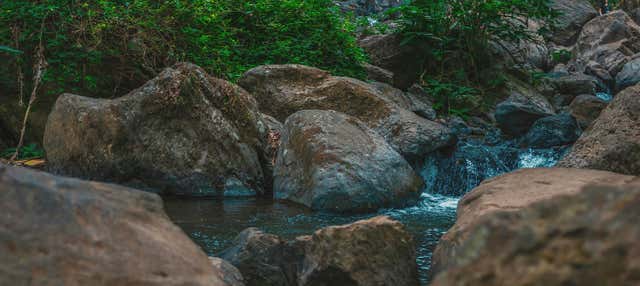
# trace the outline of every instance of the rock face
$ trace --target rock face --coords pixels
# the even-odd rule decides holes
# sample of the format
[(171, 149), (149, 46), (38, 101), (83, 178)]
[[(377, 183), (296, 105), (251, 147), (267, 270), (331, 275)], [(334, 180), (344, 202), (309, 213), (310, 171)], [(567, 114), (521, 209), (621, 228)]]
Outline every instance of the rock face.
[(417, 45), (407, 44), (403, 45), (401, 35), (397, 34), (385, 34), (381, 35), (375, 35), (369, 36), (360, 40), (359, 44), (369, 56), (372, 64), (393, 72), (393, 85), (402, 89), (406, 89), (416, 82), (422, 71), (422, 63), (419, 57), (421, 50)]
[(70, 179), (16, 167), (0, 166), (0, 240), (2, 244), (2, 254), (0, 258), (0, 285), (215, 285), (239, 285), (225, 283), (223, 270), (213, 267), (207, 257), (178, 227), (171, 223), (164, 212), (161, 199), (156, 195), (114, 185)]
[(640, 82), (640, 54), (636, 58), (630, 61), (624, 65), (621, 71), (617, 74), (616, 79), (616, 90), (620, 91), (628, 87), (635, 85)]
[(452, 256), (451, 266), (436, 277), (432, 285), (636, 285), (640, 280), (637, 274), (640, 269), (640, 246), (637, 242), (640, 237), (640, 228), (636, 221), (640, 214), (640, 178), (614, 179), (612, 186), (603, 182), (583, 188), (579, 194), (542, 201), (517, 212), (494, 213), (486, 216), (469, 231), (466, 239), (460, 241), (459, 251)]
[(295, 113), (287, 119), (275, 167), (274, 178), (274, 193), (276, 198), (288, 200), (303, 204), (315, 210), (323, 210), (339, 212), (359, 212), (374, 211), (380, 208), (392, 206), (402, 206), (416, 202), (423, 185), (422, 180), (402, 157), (377, 134), (353, 117), (333, 111), (308, 110)]
[(640, 175), (640, 84), (619, 93), (593, 124), (580, 138), (573, 147), (572, 151), (559, 162), (559, 166), (568, 167), (604, 170), (633, 175)]
[(579, 126), (575, 119), (569, 114), (564, 113), (543, 118), (536, 121), (524, 138), (525, 145), (532, 148), (547, 148), (557, 146), (562, 146), (570, 144), (576, 141), (580, 137), (581, 131)]
[(508, 83), (507, 89), (510, 95), (507, 99), (496, 106), (495, 117), (496, 121), (501, 129), (507, 134), (515, 136), (521, 135), (526, 133), (535, 121), (543, 117), (549, 116), (554, 114), (554, 108), (545, 97), (532, 88), (529, 88), (523, 84), (517, 81), (512, 81)]
[(581, 66), (593, 61), (599, 64), (611, 74), (614, 78), (627, 62), (629, 58), (640, 51), (640, 27), (623, 11), (618, 10), (603, 16), (595, 18), (585, 25), (578, 39), (575, 49), (576, 60), (574, 64)]
[(550, 94), (546, 94), (556, 109), (558, 109), (570, 104), (574, 100), (576, 96), (583, 94), (594, 94), (598, 91), (606, 89), (602, 85), (595, 77), (583, 74), (571, 74), (549, 79), (548, 82), (551, 88)]
[(400, 285), (419, 285), (414, 241), (402, 224), (385, 216), (381, 216), (342, 226), (333, 226), (321, 229), (310, 236), (302, 236), (287, 242), (274, 235), (266, 234), (254, 228), (247, 229), (239, 235), (234, 246), (224, 251), (221, 255), (238, 267), (246, 278), (248, 286), (255, 285), (265, 286), (274, 285), (327, 286), (332, 285), (353, 286)]
[(183, 63), (167, 69), (140, 88), (122, 97), (111, 100), (96, 99), (68, 94), (60, 96), (50, 116), (44, 138), (44, 143), (50, 170), (56, 173), (77, 177), (116, 182), (149, 190), (182, 195), (248, 195), (265, 192), (265, 181), (262, 169), (265, 125), (262, 121), (255, 100), (241, 88), (222, 80), (210, 77), (201, 69), (191, 64)]
[(423, 118), (410, 111), (404, 109), (386, 98), (374, 87), (361, 81), (349, 78), (335, 77), (326, 72), (315, 68), (298, 65), (272, 65), (258, 67), (249, 71), (240, 79), (239, 84), (252, 94), (259, 102), (261, 111), (283, 121), (290, 115), (298, 111), (313, 109), (338, 111), (355, 117), (380, 134), (401, 154), (410, 162), (422, 159), (427, 154), (435, 150), (454, 143), (455, 138), (451, 131), (443, 125)]
[[(550, 168), (548, 169), (523, 169), (485, 181), (475, 189), (463, 197), (458, 206), (456, 223), (441, 239), (433, 255), (432, 273), (436, 274), (462, 266), (467, 262), (472, 260), (476, 254), (486, 251), (491, 252), (494, 248), (486, 249), (486, 243), (495, 243), (485, 238), (476, 237), (475, 231), (484, 227), (485, 217), (500, 217), (502, 213), (517, 212), (524, 209), (532, 208), (536, 203), (551, 199), (555, 200), (561, 196), (573, 195), (579, 193), (584, 187), (595, 183), (622, 186), (637, 177), (629, 176), (602, 171), (575, 169)], [(531, 238), (532, 233), (524, 231), (518, 235), (504, 234), (503, 238)], [(498, 235), (503, 232), (487, 229), (487, 235)], [(491, 283), (486, 285), (521, 285), (521, 283), (509, 284)], [(454, 284), (439, 284), (442, 285), (485, 285), (483, 284)], [(561, 207), (558, 211), (572, 213)], [(506, 223), (501, 226), (507, 228), (512, 224)], [(535, 224), (529, 221), (530, 226)], [(542, 237), (534, 239), (545, 239)]]
[(560, 13), (560, 15), (557, 20), (556, 28), (553, 33), (551, 39), (554, 43), (565, 46), (570, 46), (574, 44), (584, 24), (598, 15), (597, 11), (593, 7), (587, 0), (554, 0), (552, 3), (552, 7)]
[(378, 82), (371, 84), (379, 91), (381, 96), (386, 99), (393, 102), (404, 109), (411, 111), (424, 118), (431, 120), (435, 120), (437, 115), (433, 107), (433, 105), (429, 100), (426, 93), (422, 90), (416, 90), (412, 88), (408, 92), (404, 92), (388, 84)]
[(575, 118), (582, 129), (587, 129), (598, 117), (603, 109), (607, 106), (607, 102), (601, 99), (596, 96), (588, 94), (583, 94), (585, 95), (580, 95), (575, 98), (570, 105), (570, 114)]

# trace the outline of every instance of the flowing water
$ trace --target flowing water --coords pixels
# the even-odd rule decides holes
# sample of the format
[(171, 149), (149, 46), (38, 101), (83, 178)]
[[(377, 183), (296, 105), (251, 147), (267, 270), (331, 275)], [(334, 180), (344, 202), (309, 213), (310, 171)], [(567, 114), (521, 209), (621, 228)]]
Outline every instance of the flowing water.
[(459, 143), (455, 151), (433, 155), (427, 159), (422, 174), (429, 187), (424, 192), (418, 205), (409, 208), (383, 210), (375, 214), (363, 215), (341, 215), (313, 212), (293, 204), (256, 199), (197, 200), (179, 199), (165, 199), (165, 209), (174, 222), (178, 225), (211, 256), (232, 245), (233, 239), (239, 232), (248, 227), (258, 227), (266, 232), (276, 234), (288, 239), (311, 233), (315, 230), (326, 226), (346, 224), (377, 215), (388, 215), (402, 222), (415, 239), (417, 247), (417, 262), (420, 268), (420, 278), (425, 285), (429, 280), (429, 272), (432, 252), (439, 239), (455, 222), (457, 202), (461, 196), (479, 184), (482, 180), (520, 168), (546, 167), (554, 165), (564, 152), (566, 148), (531, 150), (533, 149), (519, 149), (507, 142), (495, 145), (488, 145), (481, 141), (467, 140)]

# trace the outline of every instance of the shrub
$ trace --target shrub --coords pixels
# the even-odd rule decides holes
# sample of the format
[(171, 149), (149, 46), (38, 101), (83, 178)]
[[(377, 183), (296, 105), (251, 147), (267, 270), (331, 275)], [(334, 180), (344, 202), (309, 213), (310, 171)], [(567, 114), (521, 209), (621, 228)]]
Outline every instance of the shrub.
[(42, 38), (49, 67), (43, 83), (48, 93), (72, 92), (94, 96), (109, 97), (120, 95), (148, 80), (163, 68), (177, 61), (188, 61), (196, 63), (218, 77), (234, 80), (248, 69), (260, 64), (298, 63), (320, 67), (341, 75), (363, 76), (359, 63), (365, 59), (363, 53), (358, 47), (352, 32), (356, 28), (351, 19), (342, 17), (331, 0), (179, 0), (165, 1), (143, 0), (98, 0), (86, 1), (64, 0), (13, 0), (0, 2), (0, 44), (25, 53), (1, 69), (0, 89), (15, 92), (17, 88), (16, 75), (19, 69), (27, 79), (31, 78), (32, 56)]

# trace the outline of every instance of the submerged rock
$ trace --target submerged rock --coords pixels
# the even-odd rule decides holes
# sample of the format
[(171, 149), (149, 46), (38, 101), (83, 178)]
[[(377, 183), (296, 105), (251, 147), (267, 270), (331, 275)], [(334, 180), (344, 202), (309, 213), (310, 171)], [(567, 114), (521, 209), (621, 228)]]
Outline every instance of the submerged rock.
[(577, 168), (585, 168), (611, 171), (631, 175), (640, 175), (640, 84), (626, 89), (618, 94), (584, 134), (580, 138), (573, 147), (572, 151), (559, 162), (559, 166)]
[(238, 83), (255, 96), (260, 105), (261, 111), (283, 121), (289, 116), (297, 111), (313, 109), (324, 110), (335, 110), (357, 118), (383, 136), (387, 142), (412, 163), (420, 160), (427, 154), (435, 150), (455, 143), (455, 138), (451, 130), (440, 124), (423, 118), (412, 112), (401, 107), (384, 97), (381, 92), (369, 84), (355, 79), (331, 76), (328, 72), (315, 68), (298, 65), (270, 65), (255, 68), (244, 74)]
[(364, 212), (392, 206), (401, 206), (415, 203), (419, 197), (423, 182), (406, 161), (380, 136), (354, 117), (334, 111), (308, 110), (298, 112), (287, 119), (275, 167), (274, 178), (274, 192), (276, 198), (288, 200), (303, 204), (315, 210), (323, 210), (339, 212)]
[(0, 164), (0, 239), (2, 247), (0, 258), (0, 285), (196, 285), (237, 286), (242, 284), (225, 282), (230, 269), (213, 266), (205, 254), (176, 226), (172, 224), (164, 212), (161, 199), (156, 195), (119, 186), (54, 176), (46, 173)]
[(210, 77), (202, 69), (191, 64), (181, 63), (167, 69), (143, 86), (122, 97), (113, 100), (97, 99), (68, 94), (60, 96), (49, 118), (44, 138), (44, 145), (47, 155), (49, 169), (55, 173), (84, 178), (114, 182), (165, 193), (185, 195), (261, 194), (265, 192), (265, 180), (262, 168), (265, 126), (259, 113), (254, 99), (242, 89), (226, 81)]
[(384, 216), (380, 216), (341, 226), (332, 226), (321, 229), (310, 236), (302, 236), (290, 241), (285, 241), (276, 236), (264, 233), (254, 228), (245, 229), (237, 238), (234, 246), (222, 252), (222, 256), (238, 267), (247, 280), (247, 285), (295, 285), (306, 286), (317, 285), (366, 286), (389, 285), (419, 285), (414, 240), (401, 223)]
[(523, 143), (528, 147), (533, 148), (548, 148), (556, 146), (562, 146), (570, 144), (576, 141), (580, 136), (581, 130), (577, 122), (570, 114), (563, 113), (556, 115), (542, 118), (536, 121), (528, 132), (524, 137)]
[[(545, 200), (556, 199), (562, 196), (572, 195), (581, 192), (585, 186), (596, 183), (618, 185), (623, 185), (636, 178), (629, 176), (602, 171), (575, 169), (551, 168), (546, 169), (523, 169), (485, 181), (475, 189), (463, 197), (458, 206), (456, 223), (441, 239), (433, 255), (432, 270), (433, 275), (463, 266), (477, 257), (476, 255), (487, 250), (490, 256), (492, 252), (503, 253), (499, 250), (487, 249), (486, 243), (499, 243), (495, 241), (488, 241), (480, 237), (476, 237), (478, 230), (482, 230), (488, 216), (499, 217), (499, 213), (510, 212), (515, 212), (533, 207), (537, 203)], [(523, 230), (520, 234), (504, 235), (505, 243), (508, 237), (526, 237), (532, 234)], [(500, 230), (485, 230), (492, 236), (500, 235)], [(502, 227), (508, 228), (510, 224), (506, 222)], [(446, 285), (468, 285), (455, 283)], [(536, 225), (529, 221), (528, 225)], [(559, 211), (565, 210), (560, 207)], [(527, 267), (520, 270), (525, 271)]]
[[(640, 178), (601, 172), (556, 169), (534, 178), (521, 177), (515, 178), (527, 184), (517, 183), (496, 185), (499, 179), (487, 184), (494, 186), (490, 192), (487, 185), (479, 187), (487, 191), (476, 194), (461, 203), (479, 207), (483, 204), (490, 212), (478, 218), (480, 208), (471, 213), (463, 208), (459, 214), (474, 221), (463, 236), (459, 235), (455, 238), (456, 249), (448, 252), (448, 265), (435, 277), (433, 285), (636, 285), (640, 279), (637, 274), (640, 269), (640, 246), (637, 242), (640, 238), (640, 227), (637, 222), (640, 212)], [(523, 205), (514, 200), (504, 201), (499, 199), (512, 192), (536, 202)], [(492, 195), (491, 201), (500, 204), (504, 211), (498, 211), (491, 205), (487, 195)], [(556, 181), (557, 173), (566, 173), (560, 178), (566, 182)], [(552, 192), (567, 195), (549, 197)], [(525, 195), (520, 188), (527, 190)], [(534, 190), (531, 185), (541, 189)]]

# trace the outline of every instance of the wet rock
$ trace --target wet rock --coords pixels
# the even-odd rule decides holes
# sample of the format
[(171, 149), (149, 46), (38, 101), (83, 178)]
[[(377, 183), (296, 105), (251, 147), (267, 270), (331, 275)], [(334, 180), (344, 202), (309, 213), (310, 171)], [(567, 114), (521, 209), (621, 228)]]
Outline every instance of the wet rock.
[[(487, 243), (493, 244), (498, 242), (478, 237), (477, 230), (484, 228), (488, 235), (498, 235), (503, 232), (485, 228), (486, 217), (500, 217), (502, 213), (513, 213), (526, 209), (535, 208), (535, 204), (542, 201), (559, 200), (560, 197), (577, 194), (586, 186), (597, 183), (621, 186), (636, 178), (635, 177), (602, 171), (575, 169), (551, 168), (541, 169), (523, 169), (485, 181), (475, 189), (463, 197), (458, 206), (456, 223), (441, 239), (433, 255), (432, 273), (437, 280), (440, 273), (466, 265), (466, 262), (475, 261), (476, 255), (485, 251), (499, 253), (503, 251), (488, 247)], [(519, 234), (504, 234), (502, 242), (507, 242), (506, 238), (530, 237), (535, 233), (524, 231)], [(573, 214), (564, 207), (557, 210)], [(538, 224), (528, 220), (527, 224), (533, 226)], [(510, 224), (505, 222), (502, 227), (509, 228)], [(476, 284), (454, 284), (443, 285), (478, 285)], [(479, 262), (473, 264), (482, 265), (486, 263)], [(543, 225), (554, 226), (551, 222)], [(519, 270), (524, 271), (529, 268), (524, 267)], [(575, 239), (582, 236), (576, 234)], [(468, 275), (475, 277), (470, 271)], [(498, 283), (489, 285), (503, 285)], [(529, 244), (534, 246), (539, 244)], [(544, 240), (543, 236), (539, 238)]]
[(289, 243), (272, 234), (267, 234), (256, 228), (248, 228), (241, 232), (236, 238), (234, 242), (234, 246), (221, 252), (218, 256), (232, 264), (239, 269), (244, 277), (247, 286), (267, 286), (296, 285), (297, 275), (304, 256), (304, 244), (300, 243)]
[(381, 35), (372, 35), (360, 40), (359, 44), (365, 51), (368, 55), (372, 64), (392, 72), (394, 76), (393, 85), (403, 90), (408, 88), (416, 82), (422, 72), (422, 60), (420, 59), (421, 51), (419, 45), (409, 44), (402, 44), (402, 36), (398, 34), (385, 34)]
[(271, 65), (258, 67), (249, 71), (240, 79), (239, 83), (256, 97), (262, 111), (283, 121), (290, 115), (298, 111), (313, 109), (338, 111), (356, 117), (380, 134), (399, 152), (410, 162), (419, 161), (427, 154), (437, 149), (453, 144), (455, 139), (451, 131), (441, 124), (425, 119), (383, 97), (382, 93), (371, 85), (355, 79), (340, 77), (333, 77), (326, 72), (315, 68), (298, 65)]
[(548, 148), (556, 146), (562, 146), (570, 144), (576, 141), (581, 136), (581, 130), (576, 120), (569, 113), (564, 113), (556, 115), (542, 118), (537, 120), (525, 136), (523, 142), (525, 146), (532, 148)]
[(590, 61), (585, 68), (585, 74), (590, 75), (596, 78), (606, 86), (608, 90), (614, 89), (615, 84), (615, 79), (611, 75), (608, 70), (598, 63), (594, 61)]
[[(636, 221), (640, 214), (640, 179), (636, 177), (626, 177), (610, 173), (603, 183), (588, 179), (589, 184), (582, 183), (578, 193), (539, 201), (516, 211), (496, 212), (486, 215), (481, 219), (474, 219), (475, 225), (471, 226), (465, 237), (459, 237), (457, 251), (451, 255), (448, 268), (435, 277), (432, 285), (632, 285), (639, 281), (640, 259), (636, 254), (640, 252), (640, 228)], [(505, 186), (504, 191), (496, 188), (496, 192), (503, 193), (517, 190), (515, 186)], [(576, 178), (564, 177), (569, 182), (576, 182)], [(547, 183), (549, 178), (536, 178)], [(541, 187), (549, 189), (549, 185)]]
[(143, 86), (122, 97), (113, 100), (97, 99), (68, 94), (60, 96), (49, 118), (44, 138), (44, 143), (50, 171), (70, 176), (115, 182), (151, 191), (184, 195), (222, 195), (226, 192), (232, 194), (240, 190), (260, 194), (265, 192), (265, 181), (262, 169), (265, 129), (254, 99), (242, 89), (228, 82), (211, 77), (198, 67), (191, 64), (183, 63), (167, 69)]
[(272, 285), (342, 285), (346, 286), (405, 285), (419, 285), (414, 241), (402, 224), (384, 215), (342, 226), (332, 226), (321, 229), (309, 236), (301, 236), (289, 241), (253, 228), (246, 229), (237, 237), (234, 246), (224, 251), (220, 255), (238, 267), (242, 273), (248, 286), (253, 285), (267, 286)]
[(388, 84), (382, 83), (372, 83), (373, 86), (379, 91), (381, 96), (386, 99), (393, 102), (402, 108), (413, 112), (422, 117), (433, 121), (436, 117), (436, 113), (432, 106), (432, 104), (424, 93), (414, 93), (415, 89), (408, 92), (404, 92)]
[(559, 166), (577, 168), (583, 168), (604, 170), (633, 175), (640, 175), (640, 84), (620, 92), (594, 122), (591, 127), (580, 138), (573, 147), (572, 151), (559, 162)]
[(552, 0), (552, 7), (560, 13), (556, 23), (555, 29), (552, 34), (551, 39), (554, 43), (565, 46), (570, 46), (574, 44), (584, 24), (598, 15), (597, 11), (593, 7), (587, 0)]
[(226, 269), (213, 267), (205, 254), (176, 226), (172, 223), (163, 211), (162, 200), (156, 195), (119, 186), (54, 176), (46, 173), (15, 167), (0, 165), (0, 238), (2, 242), (2, 254), (0, 258), (0, 285), (204, 285), (239, 285), (225, 282)]
[(628, 62), (629, 58), (640, 51), (640, 27), (623, 11), (618, 10), (596, 18), (587, 23), (584, 27), (578, 39), (575, 49), (575, 58), (572, 65), (579, 67), (576, 70), (582, 70), (580, 67), (592, 61), (597, 62), (608, 71), (610, 75), (615, 77), (622, 68)]
[(628, 87), (635, 85), (640, 82), (640, 53), (636, 58), (630, 61), (624, 65), (621, 71), (617, 74), (616, 79), (616, 90), (621, 91)]
[(507, 83), (507, 92), (509, 96), (506, 100), (500, 103), (496, 106), (495, 117), (496, 121), (501, 129), (508, 135), (517, 136), (526, 133), (534, 122), (541, 118), (555, 114), (553, 107), (546, 98), (532, 87), (530, 87), (516, 80), (513, 80)]
[(371, 285), (419, 285), (415, 253), (415, 244), (411, 235), (407, 232), (402, 224), (385, 216), (381, 216), (347, 225), (328, 227), (315, 232), (312, 236), (305, 257), (302, 271), (299, 277), (299, 285), (303, 286), (356, 285), (360, 286)]
[(598, 117), (603, 109), (607, 106), (607, 102), (601, 99), (596, 96), (589, 94), (583, 94), (585, 95), (580, 95), (575, 98), (570, 105), (570, 113), (577, 121), (579, 125), (582, 129), (587, 129)]
[(339, 212), (359, 212), (374, 211), (380, 208), (394, 206), (401, 206), (415, 203), (420, 194), (423, 184), (421, 179), (404, 159), (376, 133), (354, 117), (333, 111), (308, 110), (298, 112), (287, 119), (275, 167), (274, 175), (275, 179), (274, 189), (275, 197), (303, 204), (315, 210), (323, 210)]

